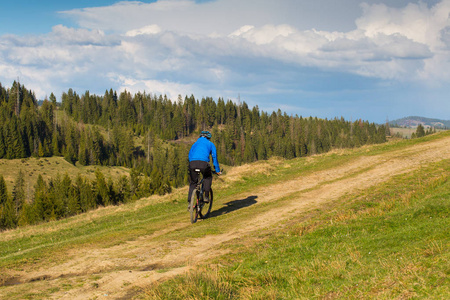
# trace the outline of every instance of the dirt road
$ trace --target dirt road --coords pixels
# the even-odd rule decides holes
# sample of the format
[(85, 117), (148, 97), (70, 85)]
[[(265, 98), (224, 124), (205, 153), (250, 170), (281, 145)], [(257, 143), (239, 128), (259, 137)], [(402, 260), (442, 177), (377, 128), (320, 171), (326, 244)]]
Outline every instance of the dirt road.
[[(301, 174), (296, 178), (284, 183), (275, 184), (239, 195), (239, 199), (245, 199), (250, 196), (258, 202), (245, 209), (253, 209), (265, 202), (277, 201), (282, 198), (287, 197), (280, 205), (266, 213), (259, 213), (250, 218), (241, 219), (241, 223), (222, 234), (208, 235), (204, 237), (181, 242), (175, 240), (162, 243), (155, 238), (165, 234), (190, 226), (187, 213), (184, 222), (177, 222), (148, 236), (143, 236), (136, 240), (105, 249), (91, 249), (84, 251), (77, 250), (76, 255), (68, 255), (69, 259), (63, 263), (47, 269), (28, 270), (20, 273), (20, 283), (30, 285), (36, 290), (60, 287), (70, 281), (71, 289), (62, 289), (52, 294), (55, 299), (128, 299), (141, 292), (153, 282), (169, 278), (182, 273), (208, 258), (226, 254), (222, 247), (217, 247), (238, 238), (243, 237), (261, 229), (271, 227), (293, 216), (335, 200), (348, 193), (352, 193), (386, 181), (395, 175), (406, 173), (433, 162), (450, 158), (450, 137), (394, 151), (379, 156), (363, 156), (338, 167), (317, 172), (305, 176)], [(244, 172), (236, 168), (222, 179), (226, 182)], [(81, 284), (77, 287), (75, 282), (86, 282), (88, 278), (96, 278), (95, 283), (91, 285)], [(17, 287), (7, 286), (3, 292)]]

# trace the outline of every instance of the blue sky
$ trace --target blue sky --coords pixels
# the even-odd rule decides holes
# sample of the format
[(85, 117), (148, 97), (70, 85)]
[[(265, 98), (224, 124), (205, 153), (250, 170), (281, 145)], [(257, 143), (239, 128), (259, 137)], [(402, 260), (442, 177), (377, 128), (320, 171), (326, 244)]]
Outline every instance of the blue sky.
[(0, 1), (0, 84), (9, 88), (17, 78), (41, 100), (53, 93), (58, 97), (72, 87), (79, 95), (87, 91), (100, 95), (111, 88), (118, 91), (145, 92), (158, 95), (165, 94), (173, 100), (192, 94), (197, 98), (208, 97), (237, 100), (238, 96), (251, 107), (256, 105), (269, 113), (279, 108), (287, 114), (325, 118), (363, 119), (378, 123), (412, 115), (450, 120), (450, 0), (409, 1), (403, 0), (276, 0), (209, 0), (205, 1), (181, 0), (130, 1), (98, 0), (57, 1), (45, 0)]

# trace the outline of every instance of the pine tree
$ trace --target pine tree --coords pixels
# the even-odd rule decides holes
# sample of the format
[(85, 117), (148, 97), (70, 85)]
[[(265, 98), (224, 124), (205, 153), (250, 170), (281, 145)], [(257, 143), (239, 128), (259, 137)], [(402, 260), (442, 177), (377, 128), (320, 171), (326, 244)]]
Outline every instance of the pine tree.
[[(67, 209), (68, 193), (68, 187), (66, 187), (67, 182), (64, 182), (60, 175), (57, 174), (56, 178), (52, 178), (49, 185), (51, 186), (49, 193), (52, 200), (54, 215), (54, 219), (60, 219), (66, 217), (67, 213), (66, 214)], [(63, 178), (68, 178), (70, 183), (70, 179), (67, 175)]]
[(8, 229), (12, 229), (16, 227), (17, 227), (17, 215), (15, 214), (14, 205), (11, 197), (8, 197), (8, 198), (2, 210), (3, 210), (2, 217), (3, 220), (0, 221), (0, 228)]
[(52, 151), (53, 155), (58, 156), (60, 155), (59, 141), (58, 136), (58, 131), (56, 130), (54, 130), (52, 136)]
[(59, 179), (58, 181), (59, 183), (57, 187), (57, 196), (58, 194), (61, 201), (60, 205), (62, 205), (63, 206), (59, 209), (59, 213), (58, 217), (60, 218), (70, 216), (76, 213), (76, 208), (72, 213), (69, 209), (69, 208), (71, 204), (69, 203), (71, 194), (72, 186), (72, 182), (68, 174), (66, 172), (60, 181)]
[(117, 194), (118, 202), (122, 202), (123, 203), (127, 202), (130, 197), (130, 186), (128, 178), (124, 175), (120, 177), (117, 183)]
[(5, 204), (7, 202), (8, 194), (6, 183), (4, 179), (3, 175), (0, 175), (0, 206)]
[(140, 182), (140, 174), (138, 170), (134, 168), (132, 168), (130, 172), (130, 189), (131, 197), (135, 197), (137, 196), (139, 192)]
[(111, 177), (108, 177), (107, 183), (107, 187), (109, 199), (109, 203), (114, 205), (118, 204), (116, 191), (114, 185), (114, 183)]
[(57, 214), (58, 216), (57, 209), (58, 205), (56, 203), (57, 199), (61, 199), (60, 198), (56, 196), (56, 186), (59, 183), (55, 183), (52, 178), (51, 180), (50, 178), (48, 189), (46, 192), (45, 196), (44, 207), (44, 220), (49, 221), (53, 221), (57, 219)]
[(169, 181), (175, 179), (177, 164), (176, 160), (175, 159), (175, 149), (173, 148), (169, 148), (167, 152), (167, 157), (166, 155), (165, 162), (166, 162), (163, 170), (164, 178), (165, 179)]
[(93, 186), (79, 175), (78, 175), (75, 181), (75, 183), (76, 189), (79, 194), (80, 202), (80, 208), (82, 212), (84, 212), (88, 211), (97, 207), (96, 198), (96, 194), (94, 193)]
[(54, 94), (53, 95), (53, 91), (50, 95), (49, 100), (50, 100), (52, 104), (54, 109), (56, 109), (57, 104), (57, 100)]
[(26, 200), (25, 189), (25, 176), (21, 169), (19, 172), (16, 179), (12, 194), (13, 194), (13, 200), (15, 204), (15, 210), (17, 215), (20, 216), (23, 206), (24, 205)]
[(51, 213), (51, 211), (48, 211), (48, 205), (46, 195), (47, 190), (47, 186), (41, 174), (39, 174), (36, 183), (34, 187), (35, 191), (34, 193), (33, 208), (32, 207), (34, 217), (33, 218), (33, 222), (39, 222), (46, 219)]
[(98, 168), (97, 168), (95, 172), (95, 178), (96, 176), (95, 183), (94, 183), (97, 201), (97, 205), (107, 206), (111, 204), (110, 194), (109, 189), (104, 176)]
[(80, 164), (84, 166), (89, 165), (88, 154), (88, 152), (86, 146), (86, 139), (85, 134), (82, 133), (80, 139), (78, 154), (78, 160)]
[(263, 160), (267, 159), (266, 147), (265, 144), (264, 139), (262, 135), (263, 134), (258, 134), (257, 149), (257, 159), (259, 160)]
[(161, 173), (158, 169), (154, 168), (150, 176), (151, 182), (151, 193), (154, 194), (160, 194), (162, 193), (163, 183), (163, 177)]
[(384, 127), (385, 136), (391, 136), (391, 133), (389, 121), (390, 120), (386, 119), (385, 128)]
[(76, 154), (72, 146), (72, 144), (69, 144), (66, 148), (65, 150), (64, 157), (66, 161), (74, 165), (75, 165), (76, 161)]
[(41, 142), (39, 142), (38, 151), (38, 156), (40, 157), (44, 157), (45, 155), (45, 153), (44, 148)]
[(7, 151), (6, 150), (5, 139), (3, 132), (4, 131), (0, 129), (0, 159), (3, 158), (7, 157), (6, 156)]
[(11, 229), (17, 227), (17, 218), (14, 207), (13, 201), (11, 197), (9, 197), (5, 181), (2, 175), (0, 175), (0, 230), (7, 229)]
[(416, 133), (416, 137), (419, 138), (425, 136), (425, 132), (424, 128), (422, 124), (420, 124), (417, 126)]
[(151, 195), (151, 181), (148, 175), (146, 173), (141, 181), (140, 179), (139, 196), (141, 197), (145, 197)]
[(32, 209), (29, 203), (25, 202), (22, 207), (20, 213), (19, 211), (18, 220), (18, 226), (25, 226), (31, 224), (32, 224)]
[(80, 194), (78, 190), (77, 192), (77, 189), (71, 185), (69, 191), (69, 193), (67, 201), (67, 208), (66, 215), (68, 216), (72, 216), (77, 214), (81, 212), (80, 203)]
[(7, 127), (7, 132), (5, 135), (5, 144), (7, 147), (6, 158), (11, 159), (18, 158), (22, 158), (26, 156), (19, 123), (17, 117), (13, 116)]

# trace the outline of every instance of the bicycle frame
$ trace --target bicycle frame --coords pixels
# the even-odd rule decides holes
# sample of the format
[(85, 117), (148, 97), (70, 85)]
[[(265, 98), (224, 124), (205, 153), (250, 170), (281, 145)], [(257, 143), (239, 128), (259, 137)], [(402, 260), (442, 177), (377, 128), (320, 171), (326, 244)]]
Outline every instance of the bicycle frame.
[[(198, 195), (197, 199), (196, 206), (198, 212), (201, 212), (201, 207), (203, 203), (204, 188), (203, 187), (203, 174), (201, 178), (201, 179), (197, 181), (197, 183), (194, 191), (192, 192), (199, 193), (196, 195)], [(193, 171), (197, 172), (198, 176), (200, 176), (201, 173), (199, 169), (196, 169)], [(197, 177), (199, 178), (201, 177)]]
[[(209, 203), (206, 203), (203, 201), (204, 197), (204, 185), (203, 187), (204, 180), (203, 175), (200, 180), (201, 171), (198, 169), (193, 170), (199, 175), (198, 180), (192, 193), (190, 201), (190, 206), (191, 223), (195, 223), (198, 218), (205, 219), (209, 214), (211, 210), (213, 197), (213, 193), (211, 188)], [(207, 211), (203, 215), (202, 210), (205, 205), (207, 206)], [(195, 202), (193, 198), (193, 197), (195, 197)]]

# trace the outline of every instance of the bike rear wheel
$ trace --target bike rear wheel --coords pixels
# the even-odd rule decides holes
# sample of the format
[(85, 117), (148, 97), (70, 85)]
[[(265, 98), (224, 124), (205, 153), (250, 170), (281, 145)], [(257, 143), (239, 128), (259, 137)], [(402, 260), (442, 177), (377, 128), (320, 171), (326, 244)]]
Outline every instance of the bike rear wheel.
[(198, 207), (197, 207), (199, 202), (198, 200), (199, 196), (199, 192), (198, 190), (194, 190), (192, 193), (190, 201), (190, 217), (191, 223), (195, 223), (197, 221), (199, 213)]
[(211, 188), (209, 196), (209, 203), (204, 203), (199, 213), (200, 214), (200, 218), (205, 219), (208, 217), (211, 211), (212, 206), (213, 202), (213, 191)]

